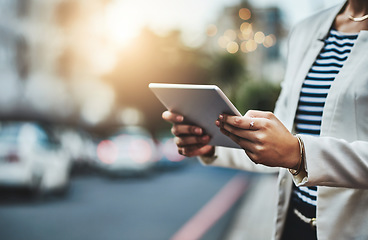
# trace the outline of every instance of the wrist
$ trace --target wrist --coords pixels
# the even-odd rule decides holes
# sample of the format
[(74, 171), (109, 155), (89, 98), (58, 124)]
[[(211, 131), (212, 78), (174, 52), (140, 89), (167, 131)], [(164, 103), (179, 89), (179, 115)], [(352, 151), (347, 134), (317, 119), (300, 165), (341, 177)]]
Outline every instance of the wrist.
[(199, 156), (200, 161), (205, 165), (209, 165), (213, 163), (217, 158), (217, 157), (215, 153), (215, 147), (212, 146), (208, 152)]
[(290, 168), (289, 167), (289, 171), (293, 176), (297, 175), (301, 172), (303, 168), (305, 155), (304, 150), (304, 145), (303, 140), (299, 137), (301, 136), (296, 135), (295, 136), (298, 141), (299, 148), (298, 161), (297, 163), (294, 167)]
[(215, 154), (215, 147), (213, 146), (212, 145), (208, 152), (203, 154), (203, 155), (200, 156), (203, 157), (208, 157), (206, 158), (210, 157), (213, 157)]

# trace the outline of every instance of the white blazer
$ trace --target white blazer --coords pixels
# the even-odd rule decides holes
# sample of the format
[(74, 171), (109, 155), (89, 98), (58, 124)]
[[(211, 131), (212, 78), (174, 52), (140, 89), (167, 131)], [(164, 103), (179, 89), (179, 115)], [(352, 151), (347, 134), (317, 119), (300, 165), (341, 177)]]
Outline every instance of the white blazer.
[[(220, 147), (216, 147), (216, 159), (209, 163), (208, 159), (201, 159), (204, 164), (241, 169), (249, 171), (279, 171), (278, 185), (279, 189), (277, 212), (274, 235), (274, 239), (280, 239), (286, 216), (293, 182), (299, 186), (318, 186), (317, 197), (317, 233), (318, 239), (334, 240), (361, 239), (368, 239), (368, 31), (361, 31), (347, 60), (332, 84), (326, 100), (322, 118), (320, 137), (301, 135), (305, 145), (306, 161), (306, 170), (294, 178), (286, 169), (271, 168), (253, 164), (242, 150)], [(292, 133), (294, 120), (302, 83), (315, 60), (324, 45), (323, 41), (327, 36), (335, 18), (344, 5), (339, 5), (314, 15), (299, 23), (292, 31), (289, 38), (289, 45), (288, 60), (285, 78), (282, 84), (282, 90), (275, 108), (275, 114)]]

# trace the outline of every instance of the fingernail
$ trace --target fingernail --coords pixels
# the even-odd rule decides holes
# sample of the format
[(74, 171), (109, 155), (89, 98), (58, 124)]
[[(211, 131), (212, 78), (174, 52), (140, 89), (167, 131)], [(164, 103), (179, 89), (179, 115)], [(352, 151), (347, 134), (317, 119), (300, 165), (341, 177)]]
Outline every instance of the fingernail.
[(195, 128), (195, 130), (194, 130), (196, 134), (201, 135), (202, 133), (202, 129), (200, 128)]
[(209, 136), (207, 135), (206, 135), (201, 138), (202, 142), (207, 142), (209, 140)]
[(225, 117), (221, 114), (219, 116), (220, 121), (221, 120)]
[(183, 116), (177, 116), (176, 119), (177, 122), (182, 122), (184, 120)]
[(221, 129), (221, 131), (224, 135), (229, 136), (229, 132), (228, 132), (223, 129)]
[(216, 119), (215, 123), (217, 127), (220, 127), (220, 122), (217, 120)]

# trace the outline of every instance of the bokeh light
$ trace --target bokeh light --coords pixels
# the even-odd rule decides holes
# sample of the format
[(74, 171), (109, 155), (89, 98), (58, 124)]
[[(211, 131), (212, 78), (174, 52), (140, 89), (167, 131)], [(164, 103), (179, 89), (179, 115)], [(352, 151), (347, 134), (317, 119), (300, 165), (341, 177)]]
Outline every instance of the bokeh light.
[(164, 157), (165, 157), (170, 161), (175, 162), (179, 162), (185, 159), (185, 157), (184, 156), (179, 154), (177, 150), (177, 147), (174, 141), (174, 138), (169, 138), (161, 144), (161, 151)]
[(102, 163), (109, 164), (111, 164), (115, 162), (118, 156), (118, 148), (115, 143), (110, 140), (104, 140), (100, 142), (97, 147), (97, 155), (99, 159)]
[(256, 43), (261, 44), (264, 42), (265, 38), (265, 36), (263, 32), (256, 32), (254, 35), (254, 39)]
[(248, 33), (252, 31), (252, 24), (247, 22), (243, 22), (240, 26), (240, 31), (243, 32)]
[(242, 41), (244, 42), (241, 42), (240, 46), (240, 50), (245, 53), (249, 52), (248, 51), (246, 47), (246, 45), (247, 41)]
[(226, 49), (229, 42), (231, 42), (231, 40), (226, 36), (220, 36), (218, 40), (218, 43), (220, 47)]
[(141, 164), (149, 162), (149, 161), (154, 159), (153, 153), (154, 155), (153, 147), (147, 140), (143, 139), (136, 139), (132, 141), (131, 141), (129, 145), (129, 155), (133, 161), (134, 161)]
[(251, 23), (245, 22), (241, 24), (240, 29), (242, 35), (242, 39), (244, 40), (248, 40), (252, 38), (253, 36), (253, 28)]
[(239, 47), (238, 43), (237, 43), (233, 41), (232, 41), (233, 42), (229, 42), (227, 46), (227, 51), (232, 54), (236, 53), (237, 51), (238, 53)]
[(244, 20), (247, 20), (251, 18), (251, 11), (249, 9), (245, 8), (241, 8), (239, 11), (239, 17)]
[(273, 34), (269, 34), (271, 35), (266, 36), (264, 40), (263, 45), (267, 48), (274, 46), (276, 43), (276, 38)]
[(144, 114), (139, 109), (131, 107), (126, 107), (128, 108), (124, 108), (120, 113), (118, 117), (119, 118), (118, 120), (124, 125), (130, 126), (135, 125), (142, 124), (144, 121)]
[(224, 37), (225, 35), (228, 39), (232, 41), (236, 40), (237, 36), (237, 32), (236, 34), (235, 30), (231, 29), (227, 29), (224, 34)]
[(254, 40), (250, 39), (252, 40), (248, 40), (245, 45), (245, 47), (247, 52), (252, 52), (256, 50), (257, 48), (257, 44)]
[(216, 35), (218, 31), (217, 26), (213, 24), (210, 24), (207, 28), (207, 32), (206, 30), (207, 36), (208, 36), (212, 37)]

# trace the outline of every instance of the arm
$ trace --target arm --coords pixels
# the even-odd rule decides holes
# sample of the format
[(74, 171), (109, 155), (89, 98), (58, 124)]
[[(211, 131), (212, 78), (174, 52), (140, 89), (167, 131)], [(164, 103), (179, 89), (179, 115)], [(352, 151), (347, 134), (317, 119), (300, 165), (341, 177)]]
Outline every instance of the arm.
[[(304, 143), (304, 162), (299, 162), (304, 164), (298, 166), (298, 157), (300, 156), (300, 150), (294, 136), (289, 133), (272, 113), (268, 113), (256, 111), (250, 111), (243, 117), (223, 116), (219, 123), (222, 132), (230, 137), (245, 149), (248, 155), (254, 162), (268, 166), (298, 169), (301, 167), (301, 172), (297, 175), (293, 176), (294, 182), (298, 185), (340, 187), (360, 189), (368, 189), (368, 142), (364, 141), (357, 141), (349, 142), (345, 140), (331, 137), (320, 137), (305, 135), (300, 135)], [(251, 128), (252, 121), (254, 122)]]
[(245, 153), (245, 151), (241, 149), (237, 149), (222, 147), (215, 147), (215, 151), (213, 156), (208, 157), (204, 156), (199, 156), (199, 159), (202, 164), (211, 166), (231, 168), (247, 171), (255, 172), (270, 173), (276, 173), (280, 169), (276, 168), (268, 167), (263, 165), (254, 163), (250, 159)]
[(357, 188), (368, 189), (368, 142), (364, 141), (360, 141), (348, 142), (342, 139), (338, 139), (329, 137), (315, 137), (306, 135), (302, 135), (305, 147), (305, 153), (306, 165), (305, 163), (306, 173), (302, 178), (294, 177), (295, 184), (312, 186), (314, 185), (336, 187)]

